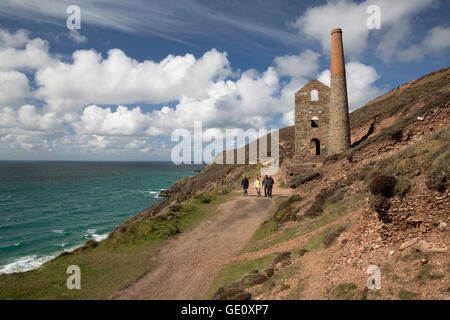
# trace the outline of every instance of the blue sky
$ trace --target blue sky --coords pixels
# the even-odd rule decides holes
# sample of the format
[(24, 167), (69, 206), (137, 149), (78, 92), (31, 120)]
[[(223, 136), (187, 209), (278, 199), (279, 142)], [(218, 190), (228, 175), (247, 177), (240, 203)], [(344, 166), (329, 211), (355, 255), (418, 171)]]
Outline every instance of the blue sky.
[[(346, 58), (350, 108), (355, 109), (398, 85), (449, 65), (450, 27), (448, 20), (450, 5), (448, 1), (421, 0), (311, 1), (254, 0), (240, 1), (157, 1), (79, 0), (75, 1), (27, 0), (19, 1), (3, 0), (0, 5), (0, 160), (161, 160), (170, 158), (172, 131), (181, 128), (192, 129), (195, 120), (202, 120), (206, 137), (226, 128), (278, 128), (292, 124), (295, 92), (313, 78), (329, 82), (329, 43), (331, 28), (342, 27)], [(69, 31), (66, 25), (67, 7), (74, 4), (81, 8), (81, 30)], [(371, 4), (380, 7), (381, 29), (368, 30), (366, 23), (369, 15), (366, 10)]]

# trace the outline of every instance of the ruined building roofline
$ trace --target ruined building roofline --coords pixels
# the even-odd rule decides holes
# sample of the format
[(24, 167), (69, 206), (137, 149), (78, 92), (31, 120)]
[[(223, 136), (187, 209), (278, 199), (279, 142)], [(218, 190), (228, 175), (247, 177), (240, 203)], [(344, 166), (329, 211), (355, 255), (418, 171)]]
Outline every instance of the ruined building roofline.
[(305, 85), (297, 91), (297, 93), (307, 89), (311, 86), (313, 85), (317, 85), (322, 86), (328, 89), (330, 89), (331, 88), (319, 80), (315, 78), (311, 80)]

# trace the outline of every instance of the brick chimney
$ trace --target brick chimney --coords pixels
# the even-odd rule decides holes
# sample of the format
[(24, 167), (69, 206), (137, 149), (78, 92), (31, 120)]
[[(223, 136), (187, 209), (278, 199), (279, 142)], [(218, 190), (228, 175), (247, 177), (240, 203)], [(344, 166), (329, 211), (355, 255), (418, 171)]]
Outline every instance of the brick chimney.
[(338, 28), (331, 31), (331, 80), (330, 103), (329, 142), (329, 147), (328, 154), (335, 154), (343, 152), (349, 149), (351, 145), (350, 138), (350, 129), (348, 103), (345, 66), (343, 45), (342, 36), (342, 30)]

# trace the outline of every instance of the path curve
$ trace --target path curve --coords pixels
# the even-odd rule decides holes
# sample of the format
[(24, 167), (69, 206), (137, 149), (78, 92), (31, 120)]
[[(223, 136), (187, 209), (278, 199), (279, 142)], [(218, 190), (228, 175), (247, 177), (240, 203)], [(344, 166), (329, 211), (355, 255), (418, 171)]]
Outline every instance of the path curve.
[[(159, 250), (156, 256), (157, 266), (134, 283), (116, 293), (112, 299), (203, 299), (213, 280), (220, 268), (230, 262), (234, 256), (242, 250), (259, 226), (268, 216), (275, 202), (274, 199), (264, 198), (256, 198), (252, 191), (249, 197), (235, 199), (222, 204), (218, 208), (219, 212), (212, 217), (200, 223), (191, 230), (183, 233), (171, 240)], [(274, 188), (274, 193), (280, 196), (290, 191)]]

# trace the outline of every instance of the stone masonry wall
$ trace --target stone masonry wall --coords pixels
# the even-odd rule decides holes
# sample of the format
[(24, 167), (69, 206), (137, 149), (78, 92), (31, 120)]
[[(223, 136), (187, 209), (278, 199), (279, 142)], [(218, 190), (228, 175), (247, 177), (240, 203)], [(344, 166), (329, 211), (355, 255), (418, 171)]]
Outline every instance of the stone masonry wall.
[[(327, 155), (328, 151), (329, 112), (329, 100), (330, 88), (319, 81), (314, 79), (301, 89), (295, 95), (295, 161), (302, 161), (322, 160)], [(320, 154), (318, 157), (311, 148), (311, 139), (318, 139), (320, 142)], [(311, 90), (318, 90), (319, 101), (311, 101)], [(317, 128), (311, 127), (311, 119), (318, 116), (319, 120), (315, 121), (318, 126)]]

